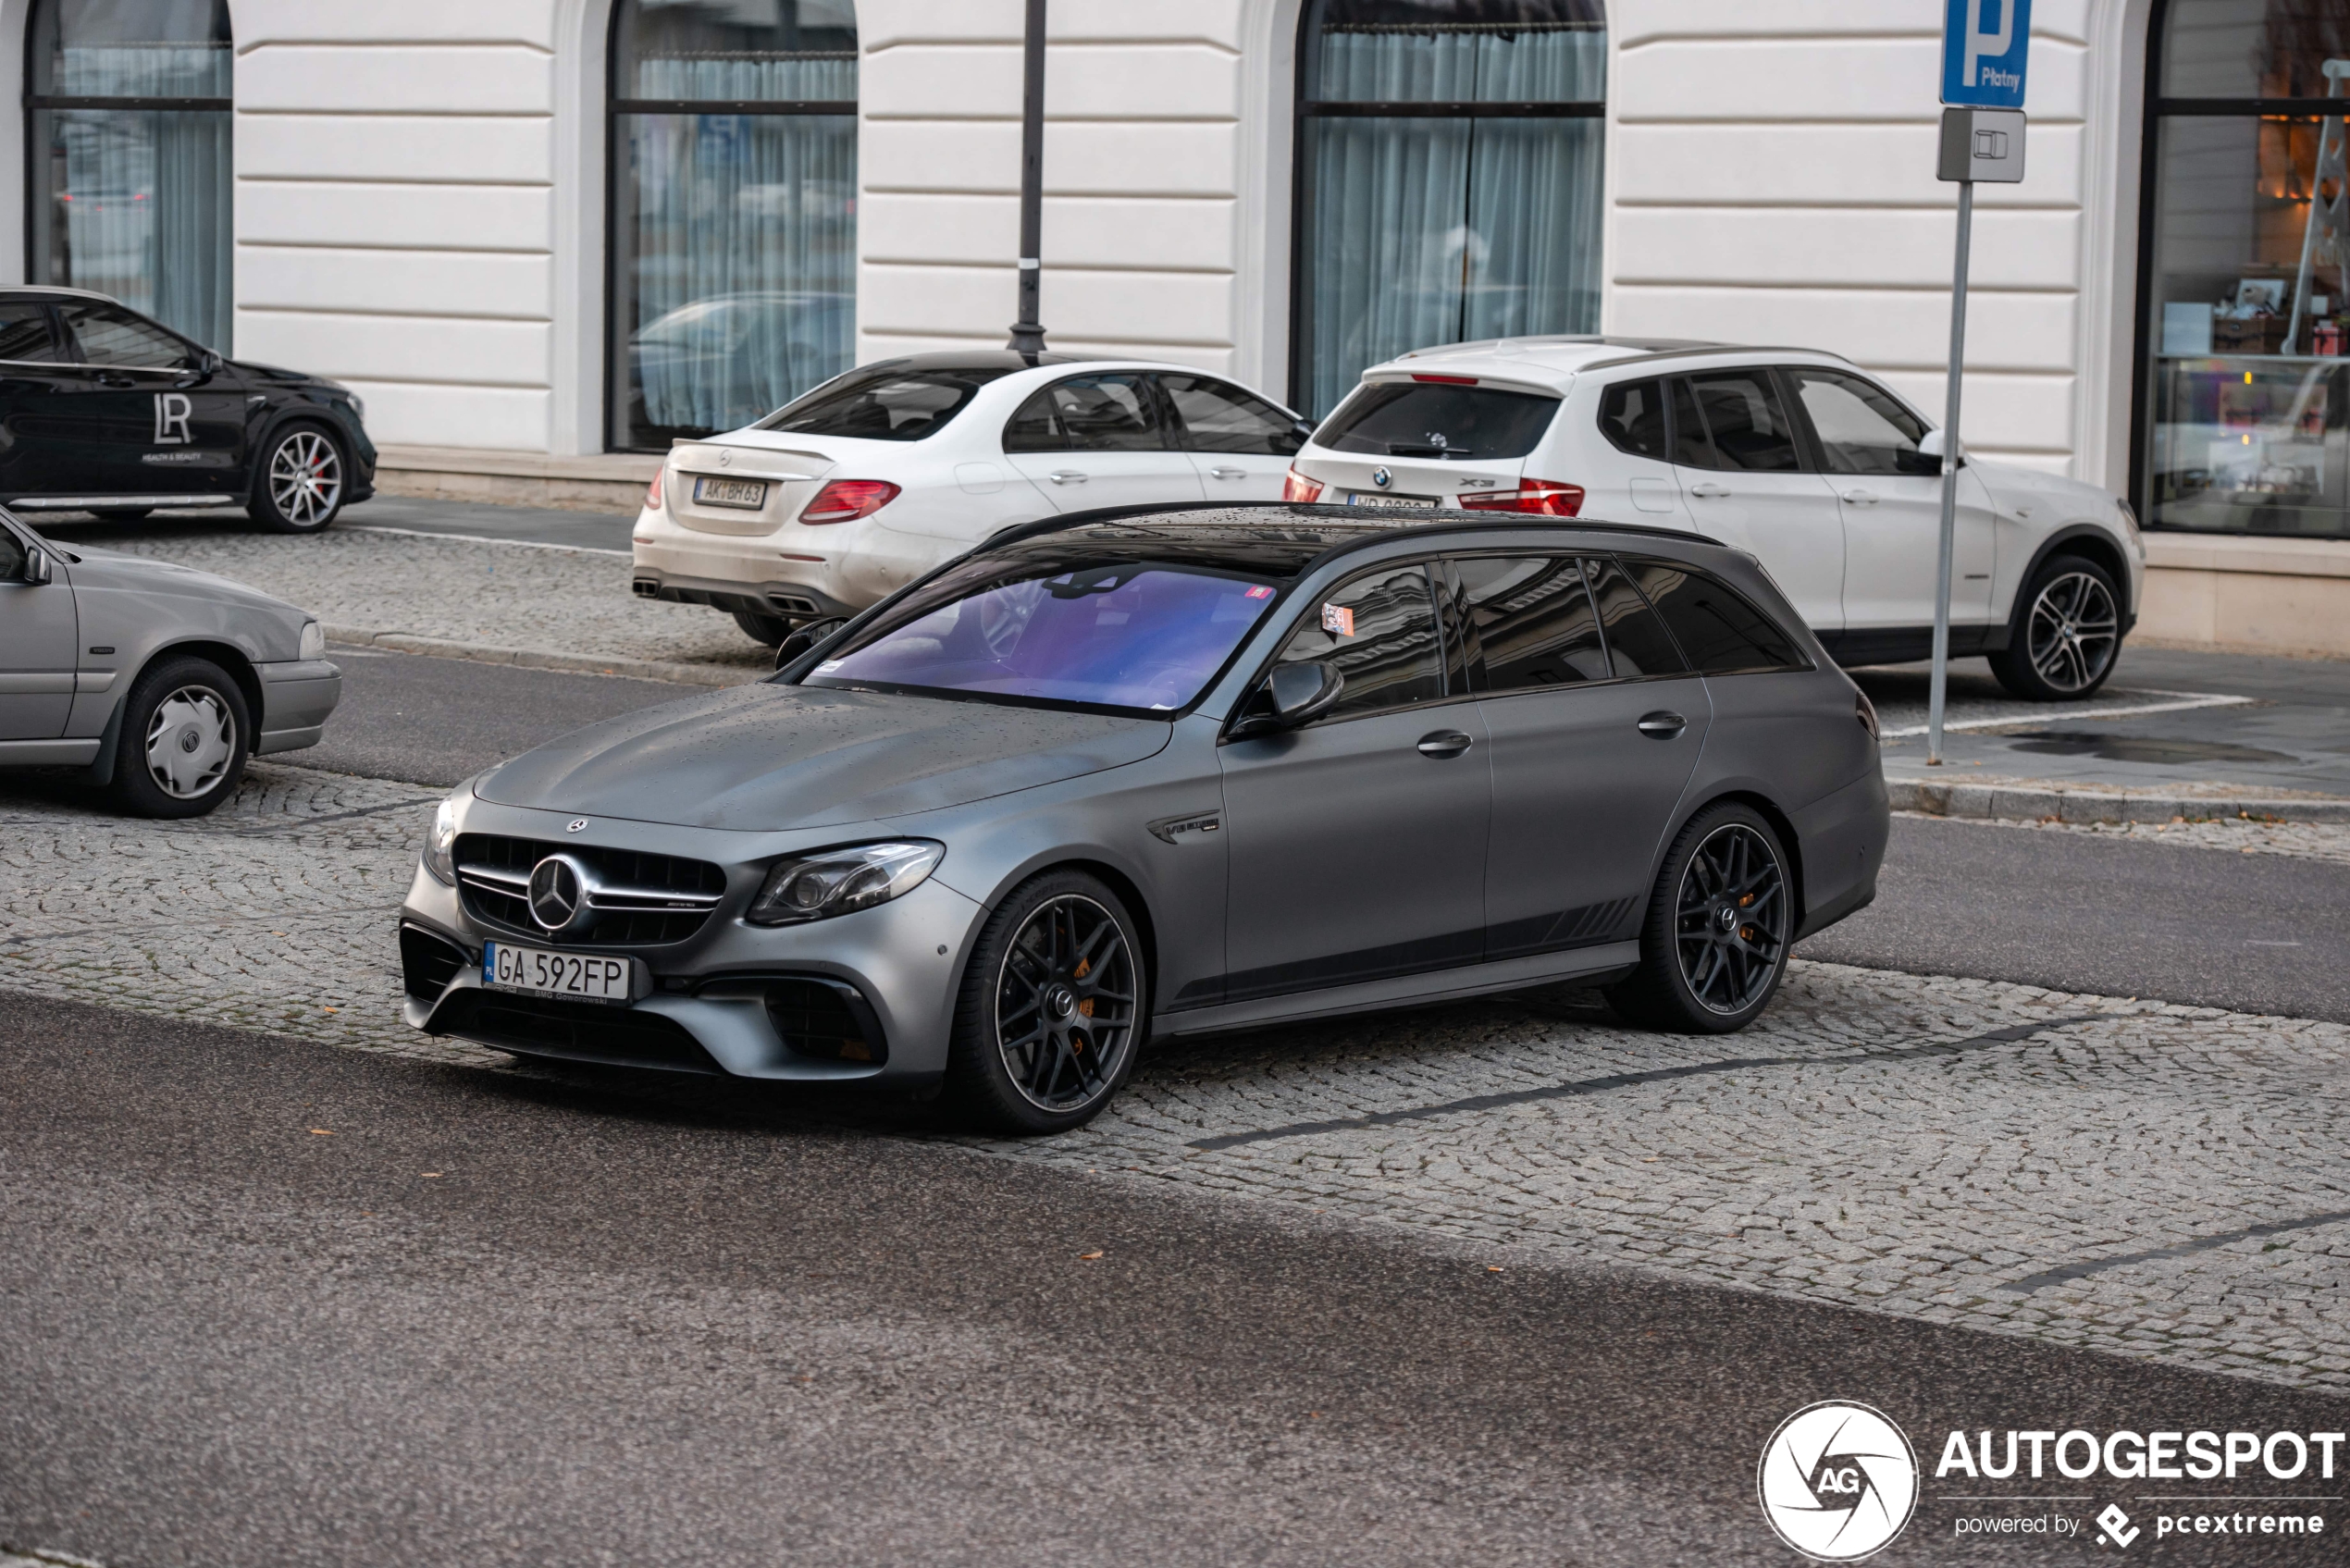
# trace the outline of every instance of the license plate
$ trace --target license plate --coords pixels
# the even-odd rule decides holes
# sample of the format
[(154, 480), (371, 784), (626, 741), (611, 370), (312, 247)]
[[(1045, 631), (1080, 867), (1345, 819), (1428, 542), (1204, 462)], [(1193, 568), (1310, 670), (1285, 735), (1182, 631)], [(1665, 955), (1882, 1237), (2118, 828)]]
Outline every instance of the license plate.
[(1349, 504), (1359, 507), (1390, 510), (1424, 509), (1435, 507), (1438, 503), (1431, 498), (1355, 493), (1349, 496)]
[(605, 1001), (627, 1002), (632, 996), (632, 965), (629, 959), (600, 956), (560, 953), (492, 942), (483, 945), (482, 983), (490, 988)]
[(695, 503), (734, 508), (757, 509), (764, 505), (766, 487), (765, 481), (706, 477), (696, 477), (693, 497)]

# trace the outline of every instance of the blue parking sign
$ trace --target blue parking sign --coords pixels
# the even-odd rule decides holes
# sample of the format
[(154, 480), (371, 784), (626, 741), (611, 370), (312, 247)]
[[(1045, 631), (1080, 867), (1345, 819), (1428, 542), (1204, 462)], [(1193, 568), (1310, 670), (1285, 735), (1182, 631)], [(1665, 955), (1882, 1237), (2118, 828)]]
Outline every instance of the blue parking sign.
[(1950, 105), (2021, 109), (2024, 100), (2031, 0), (1946, 0), (1946, 21), (1942, 62), (1942, 102)]

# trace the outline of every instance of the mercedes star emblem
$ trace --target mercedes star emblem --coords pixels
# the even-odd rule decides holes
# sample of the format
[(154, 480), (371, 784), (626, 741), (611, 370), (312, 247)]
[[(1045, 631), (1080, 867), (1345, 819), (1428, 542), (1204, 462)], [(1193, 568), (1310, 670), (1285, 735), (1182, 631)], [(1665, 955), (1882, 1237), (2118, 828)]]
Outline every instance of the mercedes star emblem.
[(726, 466), (731, 464), (731, 451), (722, 450), (718, 457), (718, 462), (721, 466)]
[(562, 932), (577, 924), (586, 911), (584, 867), (567, 854), (543, 858), (533, 870), (528, 883), (528, 905), (534, 920), (550, 932)]
[(565, 831), (572, 833), (576, 833), (585, 830), (589, 826), (589, 819), (576, 819), (569, 822), (566, 826)]
[(1381, 488), (1387, 488), (1391, 483), (1391, 473), (1383, 466), (1374, 470), (1371, 476), (1375, 485)]

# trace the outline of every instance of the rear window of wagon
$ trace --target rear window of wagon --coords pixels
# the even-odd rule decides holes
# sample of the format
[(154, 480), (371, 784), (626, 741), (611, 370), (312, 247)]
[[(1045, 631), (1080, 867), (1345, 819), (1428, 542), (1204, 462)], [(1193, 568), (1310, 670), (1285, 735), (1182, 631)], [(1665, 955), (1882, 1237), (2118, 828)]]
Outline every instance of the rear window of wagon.
[(1562, 403), (1558, 397), (1496, 388), (1421, 382), (1376, 383), (1358, 388), (1313, 435), (1315, 443), (1333, 451), (1384, 456), (1461, 461), (1522, 458), (1533, 451)]

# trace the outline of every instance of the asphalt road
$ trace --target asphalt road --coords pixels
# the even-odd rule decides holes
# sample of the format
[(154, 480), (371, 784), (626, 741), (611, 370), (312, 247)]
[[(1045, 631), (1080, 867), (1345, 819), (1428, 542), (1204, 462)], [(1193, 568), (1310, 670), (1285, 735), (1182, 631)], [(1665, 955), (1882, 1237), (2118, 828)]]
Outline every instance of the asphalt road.
[[(1822, 1397), (1875, 1403), (1927, 1450), (1926, 1502), (1883, 1562), (1973, 1562), (2014, 1548), (1953, 1539), (1950, 1495), (2049, 1488), (1931, 1480), (1932, 1451), (1953, 1427), (2343, 1429), (2350, 1401), (1896, 1319), (1571, 1266), (1531, 1267), (1295, 1214), (1156, 1191), (1139, 1178), (1010, 1164), (855, 1114), (822, 1122), (751, 1093), (716, 1110), (652, 1101), (613, 1086), (464, 1071), (104, 1010), (11, 997), (0, 1031), (0, 1538), (130, 1567), (553, 1563), (1787, 1563), (1753, 1501), (1756, 1459), (1778, 1421)], [(2324, 1562), (2332, 1544), (2231, 1542), (2231, 1562)], [(2133, 1556), (2198, 1562), (2146, 1537)]]

